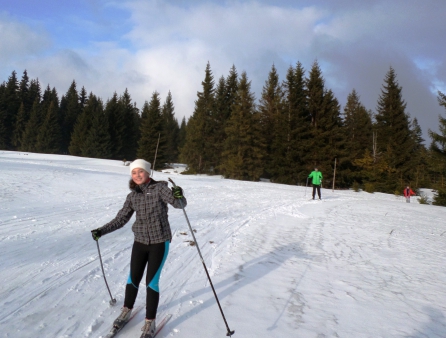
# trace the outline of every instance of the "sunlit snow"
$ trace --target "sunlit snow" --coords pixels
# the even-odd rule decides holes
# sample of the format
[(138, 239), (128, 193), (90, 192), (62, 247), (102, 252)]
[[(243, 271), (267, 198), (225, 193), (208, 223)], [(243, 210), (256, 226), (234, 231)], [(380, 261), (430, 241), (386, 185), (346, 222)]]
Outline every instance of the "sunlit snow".
[[(188, 201), (186, 210), (230, 329), (235, 331), (234, 337), (322, 338), (327, 337), (446, 337), (446, 208), (419, 204), (414, 197), (409, 205), (400, 197), (388, 194), (322, 189), (323, 201), (312, 201), (310, 188), (261, 182), (248, 182), (223, 179), (219, 177), (180, 175), (179, 171), (167, 173), (154, 172), (155, 180), (172, 179), (183, 188)], [(117, 304), (112, 307), (99, 262), (97, 247), (89, 232), (111, 220), (121, 207), (128, 192), (129, 169), (123, 162), (66, 156), (0, 151), (0, 337), (104, 337), (122, 306), (133, 238), (131, 223), (99, 240), (107, 280)], [(169, 215), (173, 236), (170, 252), (160, 279), (161, 296), (157, 320), (170, 313), (172, 318), (157, 337), (200, 338), (226, 337), (227, 329), (214, 297), (182, 210), (169, 207)], [(117, 337), (139, 337), (145, 314), (141, 310)], [(145, 292), (142, 286), (136, 304), (145, 304)]]

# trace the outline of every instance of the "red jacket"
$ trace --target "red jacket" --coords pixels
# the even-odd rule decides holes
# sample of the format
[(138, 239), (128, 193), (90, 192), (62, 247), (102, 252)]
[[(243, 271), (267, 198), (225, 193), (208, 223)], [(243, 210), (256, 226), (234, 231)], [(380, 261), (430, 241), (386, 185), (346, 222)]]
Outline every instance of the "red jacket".
[(415, 196), (416, 195), (413, 191), (413, 190), (409, 188), (405, 188), (404, 191), (404, 195), (406, 198), (411, 196)]

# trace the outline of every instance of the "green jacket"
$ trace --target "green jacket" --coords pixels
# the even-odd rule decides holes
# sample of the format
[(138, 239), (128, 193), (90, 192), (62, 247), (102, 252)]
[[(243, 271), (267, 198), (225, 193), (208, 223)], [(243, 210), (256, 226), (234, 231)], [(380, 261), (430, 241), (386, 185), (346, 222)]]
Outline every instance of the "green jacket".
[(312, 179), (311, 183), (315, 185), (320, 185), (323, 178), (322, 173), (319, 171), (312, 171), (308, 178), (312, 178)]

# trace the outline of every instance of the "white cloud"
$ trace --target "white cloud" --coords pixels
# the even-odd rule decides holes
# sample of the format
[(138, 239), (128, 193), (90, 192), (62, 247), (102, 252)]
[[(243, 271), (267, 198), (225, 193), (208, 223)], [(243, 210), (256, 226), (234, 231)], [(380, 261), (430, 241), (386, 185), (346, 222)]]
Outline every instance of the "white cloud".
[[(37, 34), (35, 29), (0, 16), (0, 25), (7, 25), (7, 38), (0, 41), (0, 60), (8, 59), (9, 64), (18, 71), (27, 69), (31, 77), (38, 77), (45, 86), (47, 82), (62, 94), (67, 90), (72, 80), (106, 100), (115, 92), (121, 94), (127, 88), (139, 108), (156, 89), (164, 99), (170, 89), (173, 96), (177, 118), (188, 117), (193, 111), (197, 92), (202, 90), (201, 83), (206, 65), (209, 60), (216, 82), (221, 75), (226, 76), (233, 64), (239, 72), (246, 71), (258, 99), (272, 65), (276, 66), (283, 81), (288, 67), (300, 61), (308, 71), (315, 59), (319, 61), (327, 84), (342, 104), (353, 87), (358, 91), (367, 108), (374, 109), (382, 86), (384, 77), (390, 66), (395, 69), (411, 114), (418, 117), (424, 131), (436, 128), (438, 112), (442, 111), (431, 91), (432, 86), (441, 88), (445, 78), (446, 38), (440, 34), (444, 25), (442, 15), (446, 6), (438, 1), (434, 7), (412, 1), (372, 1), (365, 3), (343, 1), (341, 6), (328, 7), (326, 1), (308, 1), (306, 6), (298, 6), (303, 1), (277, 2), (234, 1), (221, 3), (203, 1), (196, 4), (180, 5), (175, 1), (168, 2), (151, 0), (113, 3), (132, 14), (126, 24), (132, 24), (131, 29), (117, 40), (88, 43), (80, 49), (47, 50), (50, 40), (43, 30)], [(420, 62), (425, 64), (429, 69), (420, 67)]]
[(27, 58), (31, 56), (39, 55), (52, 45), (48, 34), (40, 27), (32, 27), (16, 21), (5, 14), (0, 14), (0, 63), (4, 64), (18, 58)]

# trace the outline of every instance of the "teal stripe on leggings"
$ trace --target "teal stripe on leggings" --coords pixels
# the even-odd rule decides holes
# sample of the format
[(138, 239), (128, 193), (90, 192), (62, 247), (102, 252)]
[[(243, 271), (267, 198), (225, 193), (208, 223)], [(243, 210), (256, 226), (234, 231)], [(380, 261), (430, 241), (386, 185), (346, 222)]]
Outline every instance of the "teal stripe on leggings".
[(159, 293), (159, 282), (161, 271), (163, 267), (168, 255), (170, 242), (166, 240), (165, 245), (165, 250), (162, 262), (161, 262), (160, 266), (157, 271), (157, 272), (147, 287), (149, 287), (153, 290)]

